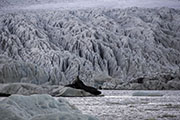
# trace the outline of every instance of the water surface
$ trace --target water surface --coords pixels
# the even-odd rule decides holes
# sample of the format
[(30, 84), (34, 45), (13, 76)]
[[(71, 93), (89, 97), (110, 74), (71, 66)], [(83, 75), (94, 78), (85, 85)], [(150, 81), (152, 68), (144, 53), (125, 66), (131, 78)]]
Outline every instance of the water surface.
[(86, 114), (90, 114), (95, 116), (101, 120), (180, 120), (180, 91), (141, 91), (139, 92), (144, 92), (157, 94), (161, 94), (164, 96), (133, 96), (132, 94), (139, 91), (113, 90), (103, 90), (104, 97), (80, 97), (64, 98), (66, 99), (72, 104), (79, 108), (82, 112)]

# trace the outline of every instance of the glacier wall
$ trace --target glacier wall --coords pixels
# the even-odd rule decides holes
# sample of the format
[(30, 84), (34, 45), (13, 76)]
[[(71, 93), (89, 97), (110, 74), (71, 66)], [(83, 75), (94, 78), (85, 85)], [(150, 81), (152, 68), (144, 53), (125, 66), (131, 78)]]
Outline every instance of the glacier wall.
[(119, 84), (131, 81), (141, 77), (146, 77), (157, 76), (163, 74), (167, 74), (173, 76), (179, 75), (180, 61), (180, 10), (168, 8), (143, 8), (131, 7), (133, 8), (119, 9), (93, 9), (56, 11), (52, 10), (36, 11), (19, 11), (0, 14), (0, 83), (17, 82), (23, 82), (39, 84), (68, 84), (78, 75), (87, 84), (95, 86), (103, 85), (107, 88), (111, 87), (116, 88)]
[(65, 10), (75, 10), (80, 9), (97, 8), (106, 8), (110, 9), (115, 8), (124, 8), (133, 7), (150, 8), (154, 8), (158, 7), (158, 8), (162, 7), (166, 7), (171, 8), (180, 9), (180, 0), (148, 0), (150, 1), (144, 0), (0, 0), (0, 8), (7, 10), (12, 9), (18, 9), (25, 10), (23, 9), (33, 10), (37, 10), (41, 9), (45, 10), (49, 9), (58, 10), (56, 9)]

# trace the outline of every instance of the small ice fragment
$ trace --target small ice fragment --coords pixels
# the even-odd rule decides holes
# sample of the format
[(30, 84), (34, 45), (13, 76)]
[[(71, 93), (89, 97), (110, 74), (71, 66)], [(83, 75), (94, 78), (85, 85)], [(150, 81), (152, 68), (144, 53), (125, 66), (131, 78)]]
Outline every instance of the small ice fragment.
[(132, 96), (163, 96), (163, 94), (159, 92), (145, 91), (140, 91), (132, 93)]

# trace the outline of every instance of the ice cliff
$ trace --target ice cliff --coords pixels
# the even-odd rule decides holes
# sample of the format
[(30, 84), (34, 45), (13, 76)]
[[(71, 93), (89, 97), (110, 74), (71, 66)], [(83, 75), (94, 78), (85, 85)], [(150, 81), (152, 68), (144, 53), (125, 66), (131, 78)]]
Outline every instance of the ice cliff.
[(95, 9), (73, 10), (66, 10), (62, 11), (58, 10), (20, 11), (4, 13), (0, 13), (0, 83), (19, 82), (24, 82), (38, 84), (68, 84), (78, 75), (87, 84), (98, 86), (104, 86), (107, 88), (111, 86), (115, 88), (120, 84), (129, 82), (141, 77), (150, 77), (160, 75), (170, 75), (174, 77), (179, 75), (180, 59), (180, 10), (166, 7), (162, 8), (143, 8), (131, 7), (133, 8), (119, 9)]

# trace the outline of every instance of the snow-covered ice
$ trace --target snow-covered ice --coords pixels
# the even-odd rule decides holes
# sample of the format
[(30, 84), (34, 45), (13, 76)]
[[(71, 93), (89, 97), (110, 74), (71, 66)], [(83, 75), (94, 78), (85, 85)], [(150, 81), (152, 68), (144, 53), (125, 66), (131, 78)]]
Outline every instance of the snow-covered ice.
[(53, 1), (47, 0), (31, 0), (33, 1), (27, 0), (1, 0), (0, 6), (5, 7), (3, 8), (7, 9), (7, 7), (15, 9), (27, 9), (31, 10), (42, 9), (66, 9), (73, 10), (77, 9), (96, 8), (110, 8), (110, 9), (114, 8), (118, 8), (137, 7), (150, 8), (161, 7), (178, 8), (179, 10), (180, 6), (180, 1), (178, 0), (138, 0), (51, 0)]
[(3, 120), (97, 120), (95, 117), (87, 115), (82, 114), (76, 107), (70, 104), (65, 100), (62, 98), (58, 98), (60, 99), (56, 100), (52, 97), (50, 95), (44, 94), (38, 94), (29, 96), (17, 95), (17, 94), (0, 100), (0, 119)]
[[(180, 13), (178, 0), (153, 0), (149, 1), (141, 0), (94, 0), (90, 1), (74, 0), (1, 0), (0, 3), (1, 8), (0, 15), (0, 83), (15, 82), (25, 82), (39, 84), (68, 84), (79, 74), (81, 79), (87, 84), (103, 86), (104, 88), (119, 89), (124, 89), (128, 87), (131, 89), (179, 89), (180, 81), (179, 82), (180, 50)], [(150, 78), (150, 82), (146, 78), (143, 84), (138, 84), (118, 86), (118, 85), (144, 76)], [(172, 76), (167, 78), (157, 76), (165, 76), (167, 75)], [(97, 80), (98, 76), (102, 76), (101, 80)]]

